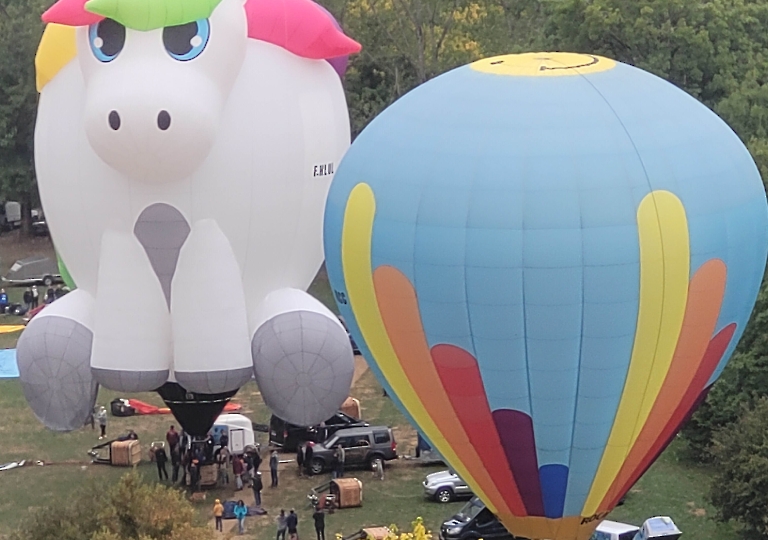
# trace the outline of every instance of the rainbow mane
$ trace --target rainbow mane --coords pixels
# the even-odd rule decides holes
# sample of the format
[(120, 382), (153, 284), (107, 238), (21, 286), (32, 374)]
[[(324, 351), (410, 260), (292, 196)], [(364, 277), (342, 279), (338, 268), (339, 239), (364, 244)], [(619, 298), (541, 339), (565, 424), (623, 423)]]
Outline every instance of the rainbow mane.
[[(328, 12), (311, 0), (248, 0), (245, 5), (249, 37), (278, 45), (303, 58), (331, 60), (361, 51), (361, 45), (345, 35)], [(146, 31), (164, 27), (184, 24), (200, 19), (209, 17), (221, 0), (59, 0), (42, 15), (43, 22), (77, 27), (94, 24), (106, 18), (111, 18), (131, 29)]]

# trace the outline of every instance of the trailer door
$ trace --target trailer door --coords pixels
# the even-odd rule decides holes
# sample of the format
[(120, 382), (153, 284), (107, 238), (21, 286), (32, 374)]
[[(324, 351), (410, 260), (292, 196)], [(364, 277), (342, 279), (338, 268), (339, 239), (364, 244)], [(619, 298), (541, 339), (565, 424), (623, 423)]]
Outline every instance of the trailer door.
[(245, 442), (245, 436), (244, 429), (240, 428), (229, 428), (229, 445), (231, 453), (239, 455), (244, 452)]

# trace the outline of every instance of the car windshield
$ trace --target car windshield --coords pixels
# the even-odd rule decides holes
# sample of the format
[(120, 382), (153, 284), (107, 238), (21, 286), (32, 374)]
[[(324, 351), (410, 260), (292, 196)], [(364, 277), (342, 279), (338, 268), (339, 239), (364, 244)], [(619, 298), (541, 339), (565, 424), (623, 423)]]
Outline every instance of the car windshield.
[(327, 449), (335, 446), (338, 440), (338, 436), (334, 435), (321, 444), (321, 445)]
[(466, 503), (464, 507), (456, 514), (456, 519), (465, 523), (469, 522), (479, 514), (484, 508), (483, 503), (477, 498), (473, 498)]

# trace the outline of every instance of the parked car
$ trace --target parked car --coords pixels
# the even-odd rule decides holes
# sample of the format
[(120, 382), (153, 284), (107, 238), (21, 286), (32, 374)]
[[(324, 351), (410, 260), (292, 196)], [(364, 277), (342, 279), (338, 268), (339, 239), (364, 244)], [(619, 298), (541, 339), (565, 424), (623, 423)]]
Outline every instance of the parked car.
[(33, 235), (38, 236), (49, 236), (49, 231), (46, 219), (41, 212), (37, 217), (33, 219), (31, 226)]
[(335, 448), (340, 444), (345, 450), (345, 468), (354, 468), (363, 467), (371, 469), (375, 461), (379, 460), (383, 467), (383, 461), (397, 459), (396, 442), (392, 430), (386, 426), (368, 426), (355, 428), (339, 430), (322, 443), (318, 443), (313, 446), (312, 460), (310, 464), (310, 471), (314, 474), (319, 474), (333, 466)]
[(6, 275), (2, 279), (6, 282), (13, 285), (25, 285), (42, 284), (46, 286), (50, 286), (57, 282), (62, 282), (61, 276), (59, 272), (58, 264), (56, 260), (40, 255), (36, 255), (15, 262)]
[(296, 451), (300, 444), (309, 441), (318, 443), (326, 440), (340, 429), (356, 427), (368, 427), (368, 423), (339, 411), (321, 425), (309, 426), (298, 426), (287, 422), (274, 415), (270, 418), (269, 445), (279, 447), (286, 451)]
[(0, 203), (0, 231), (9, 230), (19, 227), (21, 223), (21, 205), (17, 202), (9, 201), (4, 203)]
[(633, 525), (607, 520), (603, 520), (597, 527), (590, 540), (633, 540), (639, 531), (639, 527)]
[(439, 540), (515, 540), (514, 536), (510, 534), (496, 517), (479, 498), (474, 497), (465, 504), (459, 512), (444, 522), (440, 527)]
[(645, 520), (634, 540), (678, 540), (682, 534), (670, 517), (666, 516), (657, 516)]
[(423, 483), (424, 491), (427, 498), (442, 503), (447, 503), (461, 497), (473, 496), (473, 494), (470, 487), (455, 473), (449, 470), (445, 470), (427, 475)]

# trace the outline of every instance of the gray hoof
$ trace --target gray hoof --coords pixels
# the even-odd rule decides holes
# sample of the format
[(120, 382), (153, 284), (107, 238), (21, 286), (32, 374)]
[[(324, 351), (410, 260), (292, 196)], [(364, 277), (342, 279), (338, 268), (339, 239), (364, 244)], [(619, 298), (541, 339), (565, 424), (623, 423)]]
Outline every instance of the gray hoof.
[(92, 332), (76, 321), (58, 316), (49, 316), (32, 320), (19, 339), (17, 346), (17, 358), (22, 388), (26, 398), (35, 415), (47, 427), (56, 431), (69, 431), (82, 428), (92, 412), (99, 386), (92, 376), (90, 366), (91, 349), (93, 337)]
[(252, 352), (256, 379), (266, 404), (279, 417), (291, 423), (304, 426), (317, 424), (326, 420), (334, 414), (349, 395), (354, 369), (354, 359), (348, 336), (339, 323), (322, 314), (309, 311), (294, 311), (275, 316), (260, 326), (252, 339)]

